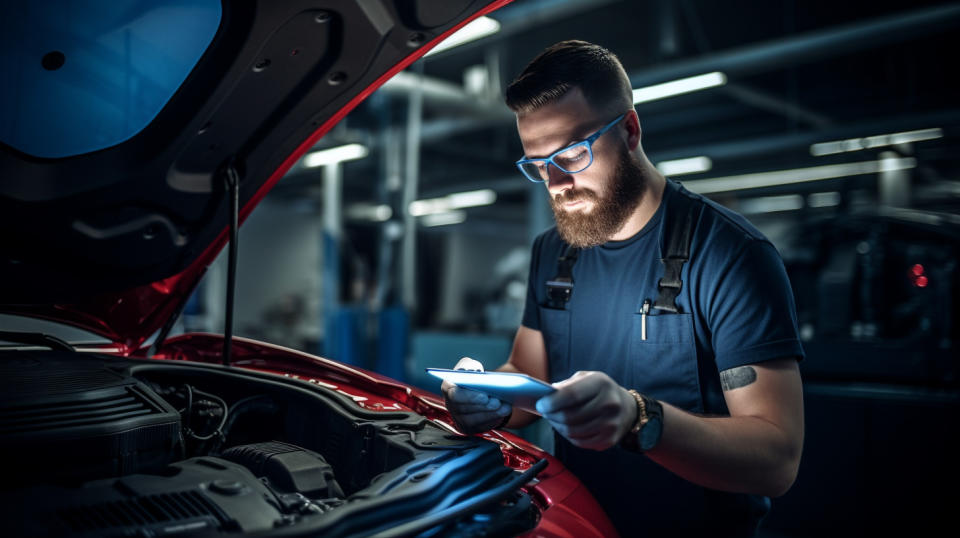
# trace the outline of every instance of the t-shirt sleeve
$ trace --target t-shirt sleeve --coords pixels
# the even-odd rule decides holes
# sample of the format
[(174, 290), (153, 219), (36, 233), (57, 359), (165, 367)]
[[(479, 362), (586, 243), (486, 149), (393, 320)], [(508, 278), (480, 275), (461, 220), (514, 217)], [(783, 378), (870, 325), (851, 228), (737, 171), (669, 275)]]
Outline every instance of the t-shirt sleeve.
[(751, 364), (773, 359), (794, 357), (800, 360), (804, 355), (799, 337), (795, 301), (791, 286), (781, 258), (774, 246), (767, 241), (753, 239), (744, 247), (739, 256), (719, 273), (715, 282), (710, 285), (713, 289), (707, 309), (707, 313), (717, 365), (720, 371), (747, 364)]
[(539, 235), (535, 241), (532, 248), (530, 266), (527, 284), (526, 299), (521, 324), (525, 327), (536, 330), (540, 330), (540, 325), (538, 303), (536, 296), (537, 277), (541, 247), (544, 235)]

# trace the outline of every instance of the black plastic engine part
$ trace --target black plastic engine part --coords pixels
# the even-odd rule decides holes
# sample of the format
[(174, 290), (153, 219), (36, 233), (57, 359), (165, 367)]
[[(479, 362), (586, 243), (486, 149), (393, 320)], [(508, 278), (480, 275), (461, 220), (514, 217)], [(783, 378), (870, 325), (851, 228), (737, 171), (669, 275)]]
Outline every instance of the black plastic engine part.
[(294, 445), (276, 441), (267, 442), (233, 447), (223, 452), (222, 458), (244, 465), (256, 475), (268, 478), (272, 487), (285, 492), (295, 492), (314, 499), (342, 499), (345, 495), (336, 480), (332, 468), (321, 455)]
[(0, 495), (3, 506), (16, 508), (17, 517), (8, 519), (5, 534), (9, 536), (75, 536), (88, 537), (189, 535), (225, 532), (263, 532), (289, 523), (291, 516), (283, 514), (277, 505), (273, 493), (244, 467), (218, 458), (199, 457), (172, 464), (157, 474), (135, 474), (118, 478), (93, 481), (76, 488), (53, 486), (41, 486)]
[(73, 481), (115, 476), (158, 468), (174, 461), (180, 439), (180, 417), (176, 410), (140, 381), (107, 368), (107, 361), (64, 351), (12, 351), (0, 353), (0, 458), (9, 464), (11, 471), (2, 487), (49, 482)]

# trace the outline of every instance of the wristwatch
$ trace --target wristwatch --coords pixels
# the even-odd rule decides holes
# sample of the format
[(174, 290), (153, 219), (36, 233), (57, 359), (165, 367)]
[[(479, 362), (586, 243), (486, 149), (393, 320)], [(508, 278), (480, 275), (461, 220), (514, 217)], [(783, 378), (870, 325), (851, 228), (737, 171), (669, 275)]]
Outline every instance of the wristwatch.
[(650, 450), (658, 444), (662, 433), (663, 423), (663, 414), (662, 405), (657, 401), (641, 394), (630, 388), (629, 392), (636, 402), (637, 410), (637, 417), (632, 427), (620, 442), (623, 447), (629, 450), (642, 453)]

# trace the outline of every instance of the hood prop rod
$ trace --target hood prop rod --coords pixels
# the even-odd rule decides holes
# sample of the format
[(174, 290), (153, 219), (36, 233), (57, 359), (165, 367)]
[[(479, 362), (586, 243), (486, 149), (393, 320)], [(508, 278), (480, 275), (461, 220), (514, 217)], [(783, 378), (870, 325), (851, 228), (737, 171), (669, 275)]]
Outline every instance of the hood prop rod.
[(227, 162), (224, 171), (224, 179), (229, 198), (229, 225), (228, 258), (225, 318), (223, 356), (222, 355), (222, 364), (229, 367), (231, 362), (231, 352), (233, 332), (234, 294), (235, 296), (238, 235), (239, 178), (233, 156)]

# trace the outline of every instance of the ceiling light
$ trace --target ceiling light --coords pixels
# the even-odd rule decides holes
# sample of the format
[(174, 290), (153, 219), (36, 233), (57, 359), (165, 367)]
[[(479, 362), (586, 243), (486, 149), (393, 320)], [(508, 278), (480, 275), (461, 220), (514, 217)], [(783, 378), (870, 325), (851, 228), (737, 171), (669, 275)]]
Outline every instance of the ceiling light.
[(876, 148), (921, 141), (942, 138), (943, 132), (941, 128), (926, 129), (879, 135), (867, 137), (817, 143), (810, 146), (810, 153), (814, 156), (820, 156)]
[(682, 183), (689, 190), (703, 194), (767, 187), (875, 173), (916, 168), (915, 158), (886, 158), (875, 161), (868, 161), (757, 173), (686, 181)]
[(482, 16), (472, 21), (442, 41), (424, 56), (429, 56), (496, 33), (500, 30), (500, 23), (491, 17)]
[(831, 207), (839, 205), (841, 201), (841, 197), (840, 192), (832, 191), (830, 192), (825, 192), (811, 193), (807, 198), (807, 205), (812, 208)]
[(466, 212), (461, 210), (455, 210), (446, 212), (426, 215), (420, 219), (420, 223), (426, 227), (432, 227), (436, 226), (458, 224), (464, 222), (467, 217)]
[(443, 197), (437, 198), (418, 200), (411, 203), (409, 207), (409, 211), (412, 216), (423, 216), (427, 215), (445, 213), (455, 209), (488, 205), (493, 204), (496, 200), (496, 192), (491, 189), (482, 189), (482, 190), (462, 192), (448, 195)]
[(346, 208), (344, 212), (348, 218), (356, 220), (363, 220), (375, 222), (387, 222), (392, 216), (392, 210), (389, 205), (382, 204), (378, 205), (368, 204), (354, 204)]
[(796, 194), (791, 195), (773, 196), (767, 196), (747, 199), (740, 201), (738, 208), (739, 212), (743, 214), (751, 214), (766, 213), (797, 210), (803, 208), (803, 196)]
[(727, 81), (726, 75), (721, 72), (712, 72), (705, 74), (681, 79), (636, 89), (633, 90), (633, 98), (634, 104), (641, 103), (724, 85)]
[(369, 154), (368, 147), (355, 143), (317, 151), (309, 153), (303, 158), (304, 167), (316, 167), (364, 158)]
[(700, 156), (689, 158), (665, 161), (660, 162), (656, 166), (659, 171), (666, 176), (675, 176), (709, 171), (712, 167), (712, 163), (711, 159), (705, 156)]

